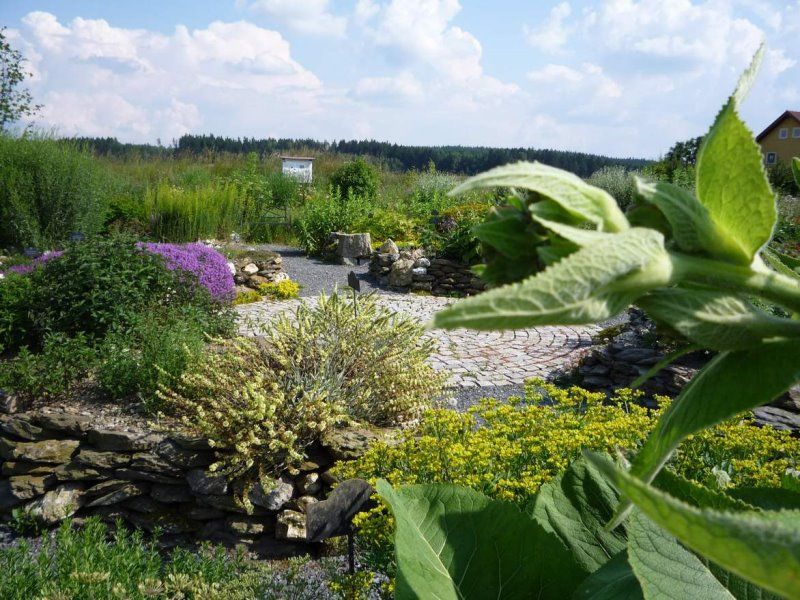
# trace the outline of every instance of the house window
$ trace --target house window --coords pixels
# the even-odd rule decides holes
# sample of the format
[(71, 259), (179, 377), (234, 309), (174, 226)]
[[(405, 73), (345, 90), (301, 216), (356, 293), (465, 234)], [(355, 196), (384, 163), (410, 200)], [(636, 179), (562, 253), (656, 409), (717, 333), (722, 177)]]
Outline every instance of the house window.
[(795, 138), (800, 138), (800, 127), (794, 127), (792, 130), (792, 137)]
[(789, 134), (788, 128), (781, 128), (779, 131), (779, 139), (783, 140), (788, 138), (788, 134)]
[(777, 161), (777, 158), (776, 153), (772, 152), (768, 152), (766, 156), (766, 164), (769, 165), (775, 165)]

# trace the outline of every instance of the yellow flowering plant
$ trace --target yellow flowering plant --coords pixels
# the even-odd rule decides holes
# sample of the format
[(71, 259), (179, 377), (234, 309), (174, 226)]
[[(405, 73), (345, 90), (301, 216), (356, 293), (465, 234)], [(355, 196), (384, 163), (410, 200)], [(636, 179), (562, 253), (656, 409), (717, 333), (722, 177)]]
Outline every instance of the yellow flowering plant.
[(300, 285), (291, 279), (285, 279), (278, 282), (270, 282), (262, 283), (258, 288), (258, 293), (263, 296), (266, 296), (274, 300), (287, 300), (299, 297)]

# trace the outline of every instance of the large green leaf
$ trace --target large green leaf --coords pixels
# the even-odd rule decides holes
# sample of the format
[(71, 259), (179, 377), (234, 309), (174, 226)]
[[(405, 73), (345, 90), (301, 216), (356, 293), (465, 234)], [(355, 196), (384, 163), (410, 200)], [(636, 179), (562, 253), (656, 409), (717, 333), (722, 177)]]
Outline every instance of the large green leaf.
[(713, 490), (685, 478), (675, 473), (668, 467), (659, 472), (653, 483), (655, 487), (676, 499), (697, 507), (731, 511), (750, 511), (755, 510), (756, 506), (748, 504), (719, 491)]
[(525, 258), (532, 259), (536, 254), (535, 245), (547, 238), (537, 235), (533, 230), (533, 224), (524, 220), (525, 214), (513, 208), (495, 208), (487, 216), (484, 222), (474, 227), (473, 232), (478, 239), (494, 248), (505, 256), (516, 259)]
[(707, 600), (733, 600), (733, 597), (714, 576), (698, 557), (681, 546), (675, 538), (656, 525), (647, 517), (636, 511), (632, 514), (628, 527), (628, 561), (640, 585), (645, 599), (662, 600), (670, 599), (681, 600), (692, 598)]
[(533, 517), (548, 531), (556, 535), (571, 551), (576, 561), (587, 571), (594, 571), (608, 562), (609, 558), (626, 548), (625, 528), (619, 527), (610, 533), (604, 529), (618, 500), (618, 494), (603, 475), (583, 458), (573, 462), (564, 473), (541, 487), (530, 510)]
[(577, 600), (643, 600), (642, 589), (628, 561), (627, 550), (623, 550), (584, 580), (573, 596)]
[(682, 250), (688, 252), (708, 251), (714, 253), (718, 244), (719, 240), (715, 238), (715, 227), (705, 207), (688, 191), (680, 187), (667, 182), (659, 182), (653, 183), (645, 181), (637, 177), (636, 182), (638, 192), (644, 199), (658, 208), (666, 218), (670, 225), (673, 236), (678, 247)]
[(587, 229), (576, 227), (541, 217), (534, 214), (532, 218), (551, 231), (571, 242), (581, 247), (591, 245), (599, 241), (608, 239), (614, 235), (592, 229)]
[(508, 329), (542, 325), (593, 323), (614, 316), (645, 292), (668, 283), (672, 273), (671, 261), (663, 245), (663, 235), (652, 230), (633, 228), (577, 251), (523, 282), (499, 288), (459, 302), (452, 307), (435, 314), (434, 325), (441, 328)]
[(754, 512), (728, 512), (696, 508), (673, 498), (617, 467), (607, 457), (586, 453), (587, 457), (653, 522), (677, 538), (682, 544), (716, 563), (723, 568), (775, 593), (791, 598), (800, 598), (800, 518), (793, 514)]
[(733, 497), (750, 505), (766, 510), (800, 510), (800, 493), (793, 490), (777, 488), (733, 488), (728, 493)]
[[(743, 411), (767, 403), (785, 391), (800, 379), (800, 344), (791, 340), (765, 341), (760, 347), (754, 349), (720, 353), (693, 378), (664, 412), (642, 448), (633, 460), (632, 473), (650, 483), (682, 440), (687, 436), (714, 425)], [(618, 523), (624, 516), (628, 503), (622, 503), (613, 522)]]
[(399, 599), (433, 598), (443, 600), (475, 598), (530, 598), (532, 594), (542, 598), (566, 598), (574, 591), (584, 574), (558, 539), (509, 503), (492, 500), (473, 490), (449, 485), (420, 485), (394, 489), (383, 479), (377, 485), (378, 494), (390, 505), (396, 521), (396, 550), (398, 571), (395, 597)]
[(521, 162), (495, 168), (469, 179), (453, 190), (450, 194), (457, 194), (478, 188), (511, 187), (533, 191), (557, 203), (569, 214), (575, 218), (592, 222), (609, 232), (623, 231), (629, 227), (628, 222), (614, 199), (605, 191), (588, 184), (579, 177), (566, 171), (538, 163)]
[(732, 294), (710, 290), (670, 288), (654, 291), (639, 299), (637, 304), (654, 319), (667, 324), (692, 341), (703, 347), (721, 351), (751, 348), (759, 346), (763, 340), (779, 337), (791, 337), (800, 338), (800, 322), (791, 322), (768, 314), (756, 308), (745, 300)]
[(763, 47), (756, 55), (750, 68), (743, 76), (737, 90), (722, 109), (710, 131), (705, 137), (697, 158), (697, 197), (706, 208), (717, 229), (720, 245), (730, 262), (748, 265), (752, 263), (757, 253), (770, 239), (777, 216), (775, 200), (764, 169), (761, 149), (737, 112), (738, 105), (757, 70), (763, 53)]

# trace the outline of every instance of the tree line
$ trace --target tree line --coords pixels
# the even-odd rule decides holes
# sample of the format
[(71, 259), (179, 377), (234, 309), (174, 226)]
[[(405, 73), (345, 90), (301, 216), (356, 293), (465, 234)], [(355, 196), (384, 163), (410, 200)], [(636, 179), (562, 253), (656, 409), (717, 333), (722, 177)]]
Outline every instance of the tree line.
[(572, 151), (528, 148), (495, 148), (479, 146), (410, 146), (372, 140), (342, 140), (330, 142), (311, 139), (227, 137), (207, 135), (184, 135), (167, 146), (123, 143), (114, 138), (74, 138), (97, 154), (123, 158), (135, 155), (144, 157), (193, 155), (200, 156), (221, 153), (244, 154), (255, 152), (262, 156), (278, 153), (330, 153), (371, 157), (392, 170), (424, 170), (433, 162), (438, 170), (460, 174), (472, 175), (500, 165), (521, 160), (536, 161), (570, 171), (585, 178), (602, 167), (621, 166), (631, 170), (643, 167), (651, 161), (634, 158), (619, 158)]

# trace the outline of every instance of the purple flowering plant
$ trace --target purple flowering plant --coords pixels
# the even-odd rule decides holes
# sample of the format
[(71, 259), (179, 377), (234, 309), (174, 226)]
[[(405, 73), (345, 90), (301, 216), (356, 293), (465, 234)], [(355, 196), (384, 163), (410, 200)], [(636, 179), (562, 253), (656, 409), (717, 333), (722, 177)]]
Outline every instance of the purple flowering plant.
[(176, 244), (166, 243), (143, 243), (139, 245), (149, 252), (163, 257), (167, 268), (171, 270), (179, 269), (194, 274), (198, 280), (210, 293), (213, 298), (218, 301), (229, 301), (233, 299), (235, 286), (233, 278), (224, 256), (214, 249), (201, 243)]
[(50, 260), (60, 257), (63, 253), (63, 251), (49, 251), (34, 259), (31, 263), (15, 265), (8, 268), (8, 272), (19, 274), (26, 274), (32, 272), (35, 268), (44, 264)]

